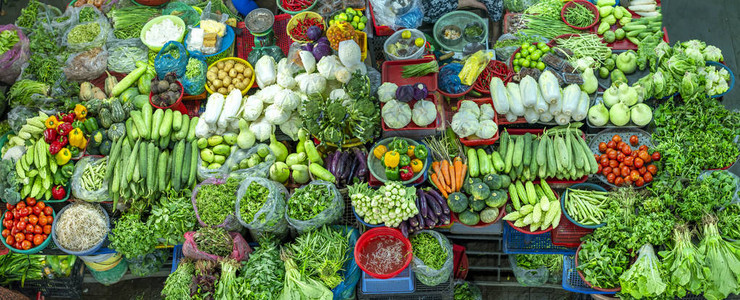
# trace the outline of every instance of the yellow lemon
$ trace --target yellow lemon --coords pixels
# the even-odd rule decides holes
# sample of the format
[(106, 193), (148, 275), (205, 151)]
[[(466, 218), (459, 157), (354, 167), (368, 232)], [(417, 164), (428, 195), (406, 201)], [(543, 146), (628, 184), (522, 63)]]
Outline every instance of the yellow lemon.
[(411, 38), (411, 32), (408, 30), (404, 30), (402, 33), (402, 38), (406, 39)]
[(425, 42), (423, 38), (417, 38), (415, 41), (415, 45), (418, 47), (420, 47), (424, 46)]

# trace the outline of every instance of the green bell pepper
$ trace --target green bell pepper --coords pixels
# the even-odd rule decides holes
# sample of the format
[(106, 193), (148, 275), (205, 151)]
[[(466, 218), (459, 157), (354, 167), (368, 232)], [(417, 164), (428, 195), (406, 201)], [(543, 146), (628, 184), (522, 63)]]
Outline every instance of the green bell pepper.
[(411, 159), (408, 155), (404, 154), (402, 156), (401, 154), (399, 161), (399, 165), (400, 167), (404, 167), (409, 165), (411, 161)]
[(427, 158), (428, 152), (427, 146), (420, 144), (416, 146), (414, 150), (414, 156), (419, 159), (423, 161)]
[(89, 134), (90, 133), (94, 132), (94, 131), (99, 129), (98, 124), (96, 118), (92, 117), (88, 118), (87, 118), (84, 123), (85, 132)]
[(389, 145), (389, 150), (394, 150), (400, 153), (406, 153), (408, 150), (409, 145), (407, 141), (403, 139), (394, 139)]
[(387, 168), (385, 169), (385, 173), (387, 180), (389, 180), (396, 181), (400, 179), (399, 168), (397, 167), (393, 168)]
[(72, 127), (75, 128), (79, 128), (79, 129), (84, 131), (85, 127), (83, 122), (79, 120), (75, 120), (72, 124)]
[[(64, 177), (68, 179), (71, 178), (74, 172), (74, 164), (66, 164), (61, 168), (61, 172)], [(59, 173), (58, 171), (57, 173)]]

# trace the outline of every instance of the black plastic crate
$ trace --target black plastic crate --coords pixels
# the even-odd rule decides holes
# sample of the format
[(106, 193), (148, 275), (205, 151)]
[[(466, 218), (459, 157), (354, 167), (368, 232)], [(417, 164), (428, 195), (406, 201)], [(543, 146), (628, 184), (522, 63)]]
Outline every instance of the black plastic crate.
[(368, 38), (368, 56), (370, 59), (371, 67), (376, 68), (374, 69), (380, 70), (383, 62), (385, 61), (384, 49), (384, 45), (385, 41), (390, 37), (388, 36), (375, 36), (372, 38)]
[[(454, 281), (451, 275), (449, 280), (437, 286), (430, 287), (423, 284), (416, 278), (414, 278), (415, 286), (415, 290), (413, 293), (379, 294), (366, 295), (362, 293), (362, 286), (358, 286), (356, 290), (358, 300), (391, 300), (395, 299), (414, 300), (448, 300), (454, 298)], [(358, 284), (362, 285), (362, 280)]]
[(18, 290), (27, 295), (36, 296), (37, 292), (46, 297), (73, 299), (77, 299), (81, 298), (82, 294), (84, 274), (84, 269), (82, 260), (78, 258), (76, 260), (69, 277), (35, 280), (27, 280), (23, 286), (18, 288)]

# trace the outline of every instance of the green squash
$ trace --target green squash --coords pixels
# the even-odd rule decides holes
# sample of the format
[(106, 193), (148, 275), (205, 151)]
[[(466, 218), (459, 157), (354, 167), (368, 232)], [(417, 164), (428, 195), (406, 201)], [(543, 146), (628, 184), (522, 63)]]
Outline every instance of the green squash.
[(103, 128), (110, 128), (113, 123), (113, 121), (111, 113), (109, 109), (105, 108), (101, 108), (98, 115), (98, 120)]
[(126, 131), (125, 124), (123, 123), (114, 123), (116, 124), (112, 124), (108, 130), (108, 137), (113, 140), (117, 140), (126, 136)]
[(479, 215), (477, 213), (470, 210), (465, 210), (465, 211), (459, 214), (457, 218), (461, 221), (460, 222), (466, 225), (471, 226), (477, 225), (479, 223), (480, 219)]
[(463, 191), (468, 194), (471, 194), (471, 189), (469, 188), (477, 183), (481, 182), (481, 179), (477, 178), (469, 177), (464, 181), (463, 186)]
[(497, 208), (496, 208), (489, 207), (484, 209), (484, 210), (480, 212), (480, 221), (484, 222), (485, 223), (491, 223), (495, 221), (498, 217), (499, 213), (499, 209)]
[(497, 189), (499, 190), (492, 190), (490, 195), (485, 201), (487, 205), (488, 206), (494, 208), (498, 208), (504, 205), (508, 199), (508, 194), (505, 190), (501, 189)]
[(488, 186), (484, 183), (483, 182), (479, 182), (470, 187), (471, 193), (470, 193), (476, 201), (477, 200), (484, 200), (490, 196), (490, 190)]
[(478, 212), (482, 211), (485, 207), (486, 209), (486, 202), (483, 200), (472, 200), (474, 201), (470, 201), (470, 207), (473, 211)]
[(504, 188), (504, 189), (508, 188), (511, 183), (511, 178), (507, 175), (499, 175), (501, 180), (501, 187), (499, 188)]
[(490, 190), (494, 190), (502, 188), (501, 187), (502, 181), (500, 176), (495, 174), (489, 174), (484, 177), (483, 182), (485, 182), (488, 186)]
[(106, 134), (104, 130), (97, 130), (93, 132), (90, 135), (88, 147), (92, 146), (93, 147), (99, 147), (106, 138)]
[(453, 212), (460, 213), (464, 211), (468, 208), (468, 198), (463, 194), (459, 192), (451, 193), (448, 197), (448, 205), (451, 211)]
[(111, 151), (112, 143), (110, 140), (106, 140), (100, 145), (99, 149), (99, 153), (102, 155), (109, 155), (110, 151)]
[(118, 99), (113, 99), (110, 104), (110, 110), (113, 122), (121, 122), (125, 121), (126, 117), (126, 114), (121, 103)]
[(132, 101), (135, 96), (139, 95), (138, 88), (136, 87), (130, 87), (123, 91), (124, 92), (119, 95), (119, 97), (123, 102), (124, 103)]
[(91, 155), (100, 155), (98, 147), (95, 147), (89, 144), (88, 145), (85, 150), (86, 154)]
[(138, 95), (133, 98), (133, 103), (135, 108), (140, 110), (146, 103), (149, 103), (149, 96), (147, 95)]

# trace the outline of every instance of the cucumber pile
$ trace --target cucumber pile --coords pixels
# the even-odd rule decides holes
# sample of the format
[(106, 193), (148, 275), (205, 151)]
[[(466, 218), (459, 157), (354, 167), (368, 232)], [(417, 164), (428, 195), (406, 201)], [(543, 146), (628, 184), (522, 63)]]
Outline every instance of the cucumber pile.
[(562, 209), (559, 202), (554, 193), (545, 180), (540, 180), (540, 185), (534, 185), (530, 180), (523, 184), (521, 180), (509, 186), (509, 192), (512, 207), (506, 210), (508, 211), (512, 208), (511, 212), (503, 217), (504, 220), (512, 222), (513, 226), (521, 228), (529, 227), (529, 231), (534, 232), (540, 230), (544, 230), (551, 226), (554, 228), (558, 227), (562, 213)]

